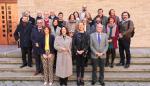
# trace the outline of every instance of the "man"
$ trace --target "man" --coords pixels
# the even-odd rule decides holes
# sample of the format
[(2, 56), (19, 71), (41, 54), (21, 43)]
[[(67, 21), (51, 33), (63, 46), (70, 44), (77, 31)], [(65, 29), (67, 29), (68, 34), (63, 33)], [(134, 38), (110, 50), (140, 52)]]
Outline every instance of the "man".
[[(93, 25), (95, 29), (98, 23), (99, 24), (100, 24), (103, 25), (103, 31), (105, 34), (106, 32), (106, 28), (105, 27), (102, 23), (102, 21), (100, 17), (98, 16), (97, 16), (94, 21), (94, 25)], [(96, 33), (96, 28), (95, 31)]]
[(91, 34), (90, 37), (90, 46), (91, 50), (92, 66), (92, 83), (90, 84), (94, 85), (96, 83), (97, 79), (97, 74), (96, 76), (97, 71), (97, 67), (98, 65), (100, 69), (99, 74), (99, 83), (103, 86), (105, 86), (104, 79), (104, 68), (105, 64), (106, 52), (108, 48), (108, 38), (105, 32), (104, 34), (103, 31), (102, 33), (103, 27), (101, 24), (97, 24), (96, 28), (96, 32)]
[(87, 7), (88, 6), (84, 5), (82, 6), (82, 10), (80, 14), (80, 20), (83, 20), (84, 19), (87, 12)]
[(36, 69), (36, 73), (35, 71), (34, 75), (38, 75), (38, 74), (43, 72), (43, 67), (41, 59), (41, 53), (40, 55), (41, 51), (40, 44), (43, 37), (44, 39), (43, 35), (44, 37), (43, 23), (43, 19), (41, 18), (42, 19), (37, 19), (37, 25), (32, 31), (31, 37), (33, 45), (33, 55), (35, 59)]
[(108, 17), (104, 16), (103, 11), (104, 10), (100, 8), (99, 10), (98, 8), (98, 15), (94, 18), (94, 22), (98, 16), (99, 18), (100, 16), (101, 22), (101, 24), (105, 26), (106, 27), (108, 19)]
[[(29, 21), (29, 17), (25, 15), (24, 14), (20, 23), (17, 27), (14, 33), (14, 36), (16, 41), (20, 41), (21, 52), (22, 54), (22, 59), (23, 63), (22, 66), (19, 67), (22, 68), (26, 66), (32, 67), (32, 59), (31, 54), (32, 46), (31, 37), (31, 33), (33, 26)], [(28, 58), (26, 58), (26, 55), (28, 55)]]
[(50, 13), (49, 20), (50, 18), (53, 22), (54, 19), (58, 19), (58, 17), (56, 16), (54, 11), (51, 11)]
[[(122, 15), (122, 20), (119, 25), (119, 47), (120, 59), (120, 63), (116, 65), (119, 66), (124, 66), (124, 68), (128, 68), (130, 65), (130, 61), (131, 63), (130, 59), (131, 61), (130, 46), (131, 38), (133, 34), (134, 26), (133, 21), (128, 18), (130, 18), (130, 14), (127, 12), (123, 12)], [(126, 52), (126, 64), (125, 61), (125, 54)], [(125, 53), (124, 52), (125, 50)]]
[(62, 28), (64, 26), (66, 26), (66, 20), (65, 22), (63, 18), (63, 14), (64, 13), (60, 12), (58, 14), (58, 26)]

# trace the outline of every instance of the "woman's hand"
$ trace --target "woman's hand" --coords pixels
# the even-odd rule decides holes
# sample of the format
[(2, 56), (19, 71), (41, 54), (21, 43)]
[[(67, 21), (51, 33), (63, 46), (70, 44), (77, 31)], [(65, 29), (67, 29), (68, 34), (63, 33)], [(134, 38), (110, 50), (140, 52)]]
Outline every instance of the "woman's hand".
[(48, 58), (46, 54), (43, 54), (44, 59), (47, 59)]

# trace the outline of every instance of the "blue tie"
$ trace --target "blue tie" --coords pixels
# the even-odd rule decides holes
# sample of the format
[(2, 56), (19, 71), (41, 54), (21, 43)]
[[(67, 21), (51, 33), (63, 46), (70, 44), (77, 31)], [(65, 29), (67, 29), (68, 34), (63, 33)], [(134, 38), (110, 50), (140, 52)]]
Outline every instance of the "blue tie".
[(100, 44), (101, 41), (100, 34), (98, 34), (98, 43)]

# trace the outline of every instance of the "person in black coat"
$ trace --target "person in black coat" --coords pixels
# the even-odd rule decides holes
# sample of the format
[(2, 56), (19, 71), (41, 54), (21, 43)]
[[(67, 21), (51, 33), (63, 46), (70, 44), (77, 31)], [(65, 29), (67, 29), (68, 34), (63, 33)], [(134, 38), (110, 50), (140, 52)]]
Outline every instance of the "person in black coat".
[(86, 57), (89, 47), (89, 36), (84, 30), (84, 24), (85, 23), (81, 22), (79, 24), (79, 31), (75, 33), (72, 40), (72, 44), (73, 48), (72, 49), (74, 54), (72, 54), (76, 56), (74, 56), (76, 60), (76, 65), (77, 79), (77, 85), (79, 86), (80, 85), (84, 85), (84, 78), (83, 80), (84, 76), (84, 69)]
[[(35, 25), (35, 18), (31, 17), (30, 15), (30, 11), (25, 11), (24, 13), (23, 11), (23, 15), (29, 17), (29, 22), (33, 25)], [(22, 16), (20, 19), (20, 23), (22, 20)]]
[(33, 55), (35, 59), (36, 69), (36, 71), (34, 75), (38, 75), (38, 74), (43, 72), (43, 67), (41, 59), (41, 56), (40, 49), (41, 51), (40, 47), (41, 43), (40, 43), (43, 37), (44, 37), (43, 22), (42, 17), (41, 19), (37, 19), (37, 25), (32, 31), (31, 37), (33, 46)]
[[(22, 59), (23, 63), (21, 67), (20, 65), (20, 68), (24, 67), (28, 65), (30, 67), (32, 67), (32, 59), (31, 54), (32, 46), (31, 37), (31, 33), (33, 26), (29, 21), (28, 17), (27, 16), (23, 16), (22, 19), (22, 20), (17, 27), (14, 33), (15, 40), (20, 42), (21, 51), (22, 55)], [(26, 58), (26, 55), (28, 55), (28, 58)]]

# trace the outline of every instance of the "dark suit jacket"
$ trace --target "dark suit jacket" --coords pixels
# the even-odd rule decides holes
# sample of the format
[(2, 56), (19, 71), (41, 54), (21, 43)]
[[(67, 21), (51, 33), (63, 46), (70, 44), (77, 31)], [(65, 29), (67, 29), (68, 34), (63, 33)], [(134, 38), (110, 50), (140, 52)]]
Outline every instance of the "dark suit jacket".
[[(41, 47), (41, 42), (44, 37), (44, 30), (42, 29), (41, 33), (36, 26), (32, 31), (31, 37), (33, 48), (33, 53), (36, 54), (40, 54), (41, 50), (40, 45)], [(40, 44), (39, 45), (39, 47), (36, 46), (36, 43)]]
[(31, 32), (33, 28), (33, 26), (29, 21), (24, 29), (23, 25), (21, 21), (20, 23), (17, 27), (14, 33), (15, 40), (18, 41), (16, 40), (20, 39), (20, 46), (21, 48), (26, 47), (32, 47), (31, 36)]
[[(56, 52), (56, 50), (54, 48), (54, 43), (55, 37), (52, 35), (50, 35), (49, 40), (50, 49), (50, 53), (55, 54)], [(41, 47), (40, 45), (41, 49), (41, 54), (45, 54), (45, 36), (44, 36), (41, 41)]]

